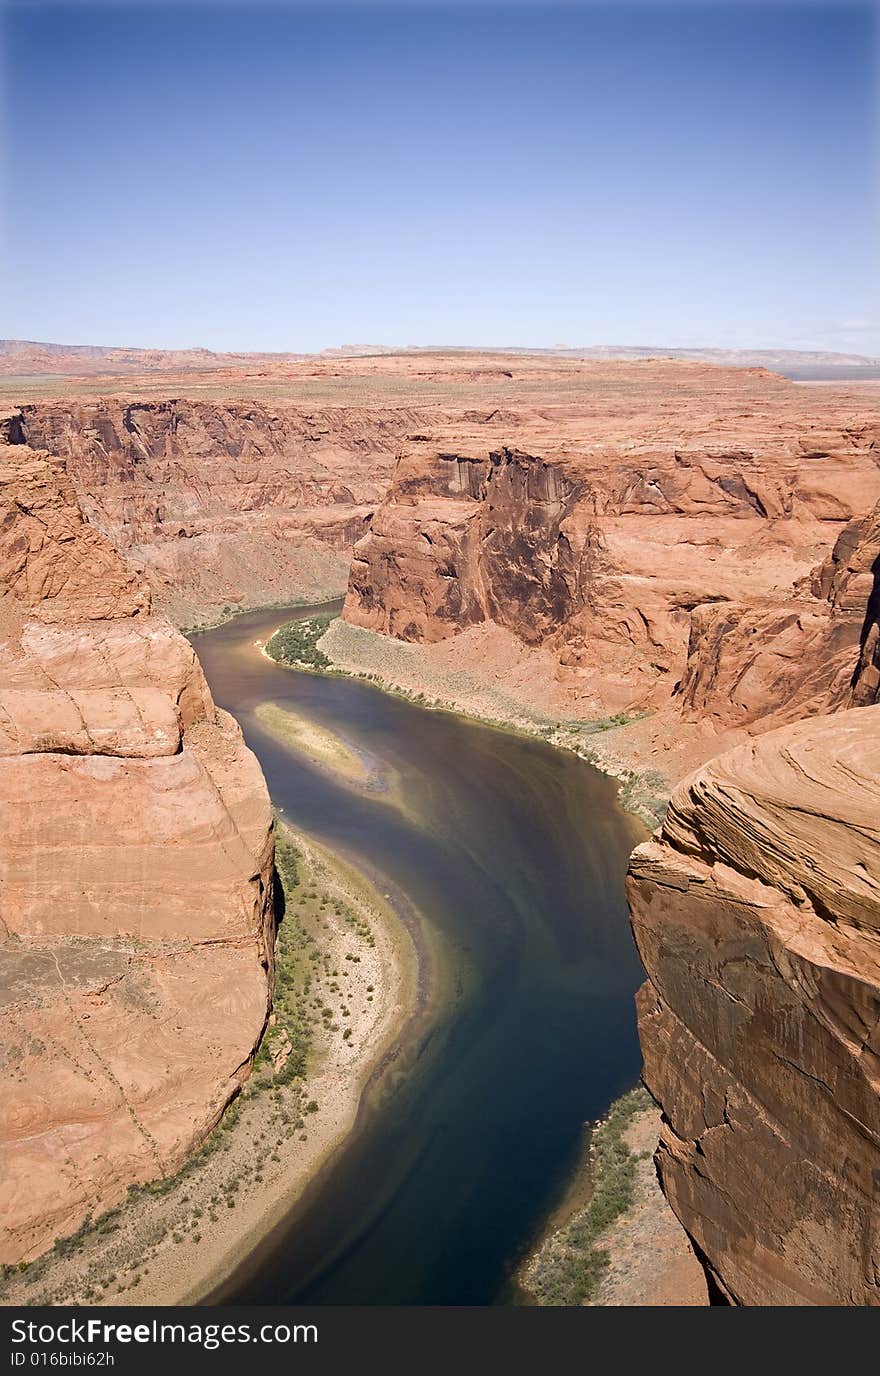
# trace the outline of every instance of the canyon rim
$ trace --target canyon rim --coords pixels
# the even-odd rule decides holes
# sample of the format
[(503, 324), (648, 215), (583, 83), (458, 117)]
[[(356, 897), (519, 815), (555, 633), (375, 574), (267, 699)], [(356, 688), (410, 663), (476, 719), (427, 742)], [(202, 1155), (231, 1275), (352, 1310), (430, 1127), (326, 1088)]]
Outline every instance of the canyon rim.
[[(788, 1352), (798, 1310), (880, 1306), (880, 327), (877, 0), (565, 0), (271, 0), (6, 0), (0, 6), (4, 278), (0, 376), (0, 1299), (12, 1364), (187, 1369), (244, 1356), (271, 1376), (318, 1340), (336, 1369), (371, 1356), (491, 1350), (544, 1364), (589, 1351), (596, 1309), (779, 1309)], [(622, 1335), (656, 1348), (650, 1318)], [(69, 1316), (96, 1312), (83, 1338)]]
[(151, 371), (5, 379), (2, 425), (2, 896), (9, 1088), (4, 1104), (4, 1262), (27, 1263), (125, 1197), (127, 1187), (173, 1173), (210, 1133), (247, 1078), (270, 1015), (275, 936), (272, 811), (260, 770), (233, 721), (215, 707), (193, 650), (176, 628), (219, 622), (237, 610), (345, 595), (343, 613), (318, 644), (332, 665), (432, 702), (539, 734), (587, 754), (655, 810), (672, 793), (661, 829), (632, 856), (629, 885), (635, 935), (648, 978), (638, 1002), (646, 1084), (664, 1112), (657, 1162), (662, 1187), (719, 1294), (738, 1304), (869, 1304), (876, 1301), (877, 1005), (880, 461), (877, 383), (801, 386), (763, 367), (728, 367), (695, 359), (591, 360), (556, 355), (422, 351), (206, 365), (158, 356)]

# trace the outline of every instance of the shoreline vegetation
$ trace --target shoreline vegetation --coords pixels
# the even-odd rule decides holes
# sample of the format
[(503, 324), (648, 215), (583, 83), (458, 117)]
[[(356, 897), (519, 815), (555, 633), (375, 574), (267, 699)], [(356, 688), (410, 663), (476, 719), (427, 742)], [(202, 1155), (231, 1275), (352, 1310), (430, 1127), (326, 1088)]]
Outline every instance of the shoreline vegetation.
[(279, 627), (270, 638), (265, 647), (266, 654), (275, 662), (290, 667), (323, 671), (333, 668), (330, 658), (319, 646), (319, 641), (325, 636), (333, 619), (331, 614), (325, 613), (298, 620), (292, 620)]
[(661, 1114), (648, 1093), (641, 1085), (615, 1100), (599, 1123), (585, 1126), (588, 1134), (583, 1152), (561, 1203), (517, 1271), (514, 1282), (521, 1303), (537, 1306), (646, 1307), (706, 1307), (710, 1303), (705, 1275), (687, 1237), (660, 1188), (654, 1159)]
[(175, 1175), (130, 1187), (124, 1202), (92, 1220), (30, 1264), (4, 1267), (0, 1300), (5, 1305), (118, 1304), (175, 1305), (199, 1302), (224, 1282), (304, 1192), (354, 1126), (365, 1087), (393, 1051), (424, 995), (425, 978), (405, 916), (354, 865), (279, 822), (276, 833), (276, 864), (286, 907), (278, 930), (273, 1008), (249, 1078), (214, 1130)]
[(529, 1302), (540, 1307), (587, 1305), (595, 1300), (611, 1261), (609, 1230), (634, 1204), (637, 1162), (649, 1153), (635, 1154), (626, 1140), (627, 1130), (638, 1116), (654, 1109), (653, 1101), (647, 1090), (639, 1085), (613, 1101), (605, 1117), (591, 1127), (587, 1150), (566, 1195), (569, 1200), (587, 1190), (588, 1202), (572, 1210), (564, 1204), (561, 1211), (569, 1216), (542, 1237), (518, 1272), (517, 1283)]

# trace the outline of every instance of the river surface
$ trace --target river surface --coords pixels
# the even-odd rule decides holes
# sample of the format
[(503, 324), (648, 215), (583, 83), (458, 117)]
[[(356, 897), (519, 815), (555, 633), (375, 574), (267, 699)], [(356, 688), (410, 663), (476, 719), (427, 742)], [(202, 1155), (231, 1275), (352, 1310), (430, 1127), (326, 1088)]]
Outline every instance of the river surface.
[[(583, 1141), (583, 1126), (637, 1081), (640, 1065), (632, 998), (642, 975), (630, 934), (623, 885), (628, 853), (644, 832), (618, 805), (614, 783), (573, 755), (530, 739), (425, 709), (352, 679), (298, 672), (272, 664), (254, 648), (281, 623), (325, 608), (253, 613), (193, 638), (216, 702), (235, 715), (263, 768), (274, 803), (290, 823), (355, 860), (417, 910), (436, 956), (430, 1003), (390, 1070), (370, 1083), (353, 1133), (295, 1207), (213, 1297), (214, 1303), (267, 1303), (483, 1305), (511, 1302), (511, 1273), (564, 1193)], [(292, 709), (336, 733), (396, 775), (394, 799), (345, 787), (266, 732), (254, 714), (263, 701)]]

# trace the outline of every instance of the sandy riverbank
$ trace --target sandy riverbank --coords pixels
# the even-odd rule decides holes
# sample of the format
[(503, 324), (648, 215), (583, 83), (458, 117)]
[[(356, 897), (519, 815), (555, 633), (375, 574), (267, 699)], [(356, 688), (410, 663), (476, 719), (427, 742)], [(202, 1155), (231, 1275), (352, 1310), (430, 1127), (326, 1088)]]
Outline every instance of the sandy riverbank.
[(608, 1266), (592, 1304), (608, 1307), (707, 1307), (709, 1302), (705, 1275), (685, 1234), (660, 1188), (653, 1157), (659, 1134), (660, 1110), (653, 1105), (637, 1114), (623, 1136), (627, 1146), (636, 1159), (632, 1206), (600, 1237), (598, 1245), (608, 1252)]
[[(24, 1271), (5, 1277), (3, 1304), (179, 1304), (195, 1302), (218, 1286), (297, 1200), (354, 1125), (364, 1088), (379, 1064), (388, 1058), (425, 992), (425, 972), (419, 970), (415, 944), (404, 920), (388, 899), (354, 867), (311, 840), (283, 829), (295, 850), (295, 863), (281, 842), (279, 868), (285, 878), (287, 910), (279, 938), (277, 1008), (249, 1083), (211, 1138), (172, 1182), (157, 1182), (131, 1192), (127, 1202)], [(292, 1075), (298, 1055), (304, 1057), (304, 1075)]]
[(358, 751), (339, 736), (299, 713), (272, 702), (260, 703), (255, 710), (256, 719), (274, 736), (308, 759), (312, 764), (349, 786), (365, 791), (379, 782), (378, 770), (363, 751)]
[(356, 627), (339, 618), (332, 621), (317, 646), (329, 660), (330, 671), (364, 678), (421, 706), (453, 712), (493, 726), (533, 736), (573, 753), (620, 782), (620, 804), (652, 829), (659, 823), (670, 791), (670, 780), (648, 760), (634, 759), (629, 744), (619, 739), (639, 718), (590, 716), (591, 703), (575, 701), (553, 681), (551, 657), (543, 650), (527, 647), (501, 628), (481, 626), (436, 644), (407, 643)]
[(704, 1307), (709, 1304), (705, 1276), (688, 1239), (662, 1193), (652, 1158), (659, 1132), (660, 1113), (644, 1089), (636, 1089), (614, 1102), (603, 1120), (587, 1131), (582, 1157), (564, 1197), (518, 1272), (517, 1280), (528, 1304), (615, 1307)]

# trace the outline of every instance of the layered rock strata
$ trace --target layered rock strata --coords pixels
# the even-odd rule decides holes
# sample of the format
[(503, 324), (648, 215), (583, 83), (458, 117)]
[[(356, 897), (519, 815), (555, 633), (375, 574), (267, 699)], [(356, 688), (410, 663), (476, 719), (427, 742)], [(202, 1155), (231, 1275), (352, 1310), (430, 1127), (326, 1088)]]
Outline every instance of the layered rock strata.
[[(259, 604), (327, 589), (353, 555), (345, 615), (354, 625), (433, 647), (501, 634), (553, 675), (560, 717), (652, 710), (624, 732), (645, 734), (647, 752), (694, 731), (702, 759), (727, 739), (835, 707), (838, 716), (786, 727), (704, 769), (675, 795), (663, 833), (636, 854), (630, 883), (635, 929), (649, 977), (639, 1008), (648, 1080), (666, 1115), (660, 1158), (664, 1188), (724, 1293), (738, 1303), (873, 1303), (876, 1296), (876, 1097), (878, 721), (880, 433), (874, 396), (795, 387), (768, 373), (664, 362), (614, 364), (436, 356), (310, 364), (236, 382), (264, 398), (185, 400), (187, 382), (162, 395), (36, 400), (9, 410), (0, 555), (0, 626), (6, 647), (0, 690), (0, 771), (7, 769), (0, 888), (11, 996), (6, 1132), (14, 1169), (1, 1202), (11, 1222), (5, 1255), (31, 1255), (80, 1221), (88, 1200), (115, 1201), (129, 1182), (173, 1167), (240, 1081), (267, 1008), (269, 819), (264, 787), (233, 725), (215, 710), (190, 650), (150, 608), (148, 586), (182, 620), (195, 608)], [(27, 444), (62, 454), (67, 467), (30, 452)]]
[(126, 382), (124, 392), (82, 378), (55, 397), (9, 407), (4, 435), (63, 456), (88, 519), (131, 561), (141, 566), (162, 606), (186, 623), (199, 611), (329, 594), (344, 587), (355, 545), (346, 618), (408, 640), (436, 641), (467, 625), (493, 623), (555, 654), (560, 683), (595, 686), (597, 704), (655, 706), (670, 696), (699, 637), (700, 608), (728, 604), (736, 616), (811, 602), (800, 584), (826, 558), (847, 521), (863, 517), (880, 497), (877, 411), (873, 395), (800, 388), (760, 369), (730, 369), (680, 361), (586, 362), (570, 359), (439, 353), (296, 363)]
[(21, 446), (0, 447), (0, 1008), (5, 1089), (0, 1115), (3, 1169), (0, 1175), (0, 1260), (32, 1258), (102, 1208), (120, 1202), (130, 1184), (172, 1172), (213, 1125), (244, 1079), (267, 1017), (274, 944), (272, 821), (265, 783), (232, 718), (216, 711), (193, 650), (163, 616), (152, 613), (149, 591), (102, 535), (84, 520), (64, 462)]
[[(870, 406), (798, 389), (766, 374), (714, 372), (684, 365), (643, 365), (637, 402), (629, 390), (636, 370), (618, 365), (592, 411), (548, 407), (545, 418), (496, 414), (487, 420), (485, 441), (457, 427), (403, 446), (389, 491), (354, 552), (344, 615), (349, 622), (405, 640), (436, 643), (474, 625), (492, 623), (554, 653), (561, 682), (588, 684), (597, 711), (656, 709), (670, 704), (687, 719), (712, 720), (719, 728), (748, 726), (778, 709), (780, 697), (809, 711), (845, 700), (842, 675), (863, 630), (862, 577), (846, 566), (845, 545), (860, 537), (863, 556), (871, 546), (871, 534), (854, 529), (880, 497), (880, 428)], [(846, 595), (823, 584), (823, 562), (837, 560), (849, 581)]]
[(836, 708), (875, 703), (880, 697), (878, 634), (880, 571), (880, 505), (867, 515), (846, 524), (827, 558), (790, 590), (790, 596), (756, 606), (734, 601), (700, 606), (692, 615), (687, 659), (678, 695), (684, 719), (695, 721), (715, 720), (734, 726), (771, 725)]
[(752, 1305), (874, 1305), (880, 1298), (880, 813), (880, 708), (875, 705), (784, 726), (706, 765), (675, 791), (661, 832), (634, 852), (628, 879), (633, 928), (649, 980), (639, 995), (639, 1021), (647, 1084), (663, 1108), (664, 1119), (657, 1159), (664, 1191), (722, 1291), (733, 1303)]
[(345, 586), (350, 547), (362, 535), (371, 511), (384, 493), (401, 433), (418, 426), (420, 417), (403, 410), (387, 415), (364, 408), (307, 408), (232, 401), (220, 403), (168, 399), (43, 402), (12, 409), (4, 424), (6, 438), (62, 456), (89, 521), (130, 561), (142, 569), (163, 605), (182, 620), (206, 609), (333, 595)]

